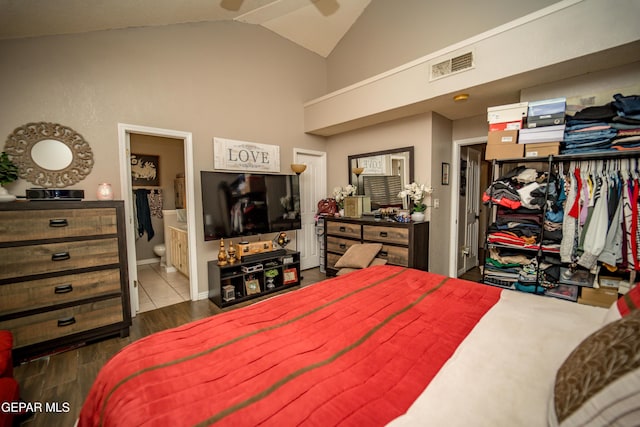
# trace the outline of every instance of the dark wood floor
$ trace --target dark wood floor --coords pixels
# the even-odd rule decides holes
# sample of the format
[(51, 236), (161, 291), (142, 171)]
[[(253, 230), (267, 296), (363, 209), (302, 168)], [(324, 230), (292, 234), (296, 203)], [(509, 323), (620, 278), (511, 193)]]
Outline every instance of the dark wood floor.
[[(20, 425), (30, 427), (73, 426), (80, 412), (84, 400), (100, 368), (117, 352), (128, 344), (152, 333), (181, 325), (185, 323), (235, 309), (256, 302), (254, 300), (223, 309), (219, 308), (208, 300), (190, 301), (139, 314), (134, 318), (129, 337), (108, 339), (72, 350), (38, 359), (18, 366), (14, 370), (14, 374), (20, 385), (21, 397), (28, 402), (57, 402), (61, 405), (66, 401), (69, 406), (69, 413), (38, 413)], [(326, 279), (325, 275), (317, 268), (303, 271), (302, 287)], [(294, 286), (285, 292), (299, 288)], [(272, 294), (258, 300), (274, 296)]]

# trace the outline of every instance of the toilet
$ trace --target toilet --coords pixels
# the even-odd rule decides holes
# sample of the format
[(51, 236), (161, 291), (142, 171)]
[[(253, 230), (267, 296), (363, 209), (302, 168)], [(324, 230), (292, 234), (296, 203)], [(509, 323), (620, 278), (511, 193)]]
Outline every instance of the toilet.
[(166, 247), (164, 243), (160, 244), (158, 244), (153, 247), (153, 250), (156, 255), (160, 257), (160, 266), (162, 267), (166, 267), (166, 261), (165, 257), (166, 253)]

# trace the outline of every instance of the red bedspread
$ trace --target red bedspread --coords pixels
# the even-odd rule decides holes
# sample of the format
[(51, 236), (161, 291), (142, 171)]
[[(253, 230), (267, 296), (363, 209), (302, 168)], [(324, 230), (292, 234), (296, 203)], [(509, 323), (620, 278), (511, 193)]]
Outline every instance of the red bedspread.
[(103, 367), (85, 402), (79, 420), (79, 427), (98, 425), (112, 426), (243, 425), (382, 425), (404, 413), (485, 313), (498, 301), (501, 289), (420, 271), (391, 266), (377, 266), (335, 278), (259, 303), (148, 336), (126, 347)]

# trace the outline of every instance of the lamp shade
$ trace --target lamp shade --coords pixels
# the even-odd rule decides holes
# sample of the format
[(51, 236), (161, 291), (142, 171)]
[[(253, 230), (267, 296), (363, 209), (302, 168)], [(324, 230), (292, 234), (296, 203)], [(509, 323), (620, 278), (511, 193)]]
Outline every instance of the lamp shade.
[(361, 175), (363, 173), (364, 169), (364, 167), (356, 167), (352, 169), (353, 173), (357, 176)]
[(291, 167), (292, 171), (299, 175), (306, 170), (307, 166), (304, 164), (291, 164)]

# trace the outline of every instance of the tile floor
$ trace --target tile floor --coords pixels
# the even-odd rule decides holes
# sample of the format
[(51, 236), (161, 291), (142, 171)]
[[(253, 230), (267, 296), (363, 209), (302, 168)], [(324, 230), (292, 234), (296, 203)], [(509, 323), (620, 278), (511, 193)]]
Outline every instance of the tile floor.
[(185, 276), (177, 271), (168, 273), (161, 268), (159, 263), (139, 265), (137, 269), (139, 288), (139, 299), (140, 313), (190, 300), (189, 279)]

